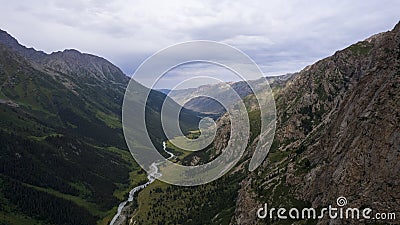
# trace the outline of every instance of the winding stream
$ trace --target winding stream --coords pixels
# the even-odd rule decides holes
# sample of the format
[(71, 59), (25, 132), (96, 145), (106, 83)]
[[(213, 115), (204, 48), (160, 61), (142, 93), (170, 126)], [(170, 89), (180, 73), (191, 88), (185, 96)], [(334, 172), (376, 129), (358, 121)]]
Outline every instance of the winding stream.
[[(153, 182), (162, 175), (162, 174), (158, 172), (158, 164), (155, 162), (150, 165), (150, 170), (147, 177), (148, 181), (144, 184), (135, 187), (129, 192), (129, 196), (127, 200), (119, 204), (117, 212), (113, 218), (110, 223), (110, 225), (115, 225), (116, 220), (117, 221), (121, 214), (124, 208), (128, 202), (132, 202), (135, 193), (141, 190)], [(166, 159), (171, 159), (175, 157), (176, 156), (172, 153), (166, 150), (166, 143), (167, 142), (163, 141), (163, 150), (170, 156)]]

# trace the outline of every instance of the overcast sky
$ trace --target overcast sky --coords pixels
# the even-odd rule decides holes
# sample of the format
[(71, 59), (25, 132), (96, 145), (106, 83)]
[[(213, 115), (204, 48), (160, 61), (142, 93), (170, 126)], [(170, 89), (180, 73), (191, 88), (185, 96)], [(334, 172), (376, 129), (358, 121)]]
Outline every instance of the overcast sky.
[(75, 0), (64, 1), (52, 0), (22, 1), (10, 1), (0, 0), (0, 29), (6, 30), (23, 44), (49, 53), (55, 51), (71, 48), (104, 57), (118, 66), (128, 75), (132, 74), (140, 63), (155, 52), (170, 45), (189, 40), (210, 40), (222, 42), (235, 46), (249, 55), (260, 67), (265, 75), (274, 75), (295, 72), (316, 61), (332, 54), (336, 51), (379, 32), (390, 30), (400, 19), (400, 0), (357, 1), (341, 0), (327, 1), (316, 0), (304, 1), (289, 0), (249, 1), (146, 1), (102, 0), (83, 1)]

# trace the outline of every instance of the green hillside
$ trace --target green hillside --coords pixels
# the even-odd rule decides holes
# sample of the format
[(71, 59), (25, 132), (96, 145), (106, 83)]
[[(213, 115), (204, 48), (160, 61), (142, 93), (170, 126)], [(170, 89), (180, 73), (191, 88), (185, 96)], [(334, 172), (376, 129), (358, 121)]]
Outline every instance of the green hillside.
[[(146, 180), (146, 174), (135, 162), (127, 149), (122, 131), (121, 118), (121, 107), (125, 90), (129, 80), (118, 68), (102, 58), (72, 50), (48, 54), (29, 54), (32, 50), (19, 45), (17, 41), (3, 31), (0, 32), (0, 184), (0, 224), (107, 224), (116, 212), (116, 208), (121, 201), (125, 200), (130, 189)], [(151, 138), (159, 145), (165, 138), (158, 123), (161, 106), (166, 96), (159, 92), (152, 92), (147, 103), (137, 101), (138, 110), (146, 104), (148, 113)], [(181, 121), (183, 130), (194, 129), (199, 117), (189, 111), (185, 111)], [(169, 101), (172, 107), (178, 107), (176, 103)], [(146, 87), (137, 84), (139, 90)]]

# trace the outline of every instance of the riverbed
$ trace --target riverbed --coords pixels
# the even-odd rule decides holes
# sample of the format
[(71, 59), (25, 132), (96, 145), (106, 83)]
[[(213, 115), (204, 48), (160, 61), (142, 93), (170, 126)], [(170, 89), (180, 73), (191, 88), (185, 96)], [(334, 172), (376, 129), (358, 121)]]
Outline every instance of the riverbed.
[[(122, 202), (119, 204), (117, 212), (113, 218), (110, 223), (110, 225), (118, 225), (122, 223), (124, 219), (125, 218), (121, 218), (121, 217), (123, 213), (124, 209), (128, 203), (133, 201), (135, 193), (138, 192), (143, 189), (147, 186), (155, 181), (155, 179), (159, 178), (163, 174), (159, 173), (158, 166), (157, 168), (158, 164), (155, 162), (151, 164), (150, 169), (150, 170), (147, 177), (148, 181), (144, 184), (134, 187), (129, 193), (128, 199), (126, 201)], [(174, 154), (166, 150), (166, 143), (167, 142), (163, 141), (163, 150), (169, 155), (168, 159), (172, 159), (176, 156)]]

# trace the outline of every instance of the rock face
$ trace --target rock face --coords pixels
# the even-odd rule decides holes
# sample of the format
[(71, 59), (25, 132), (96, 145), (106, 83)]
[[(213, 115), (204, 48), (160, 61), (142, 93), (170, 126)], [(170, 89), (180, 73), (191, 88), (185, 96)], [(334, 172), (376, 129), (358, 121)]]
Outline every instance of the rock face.
[[(242, 190), (256, 193), (251, 200), (242, 197), (238, 198), (236, 213), (233, 223), (243, 224), (262, 223), (266, 222), (257, 219), (256, 215), (246, 213), (255, 209), (248, 208), (249, 203), (258, 202), (257, 207), (261, 207), (264, 202), (276, 206), (289, 207), (302, 206), (325, 207), (329, 205), (336, 205), (336, 199), (340, 196), (347, 197), (349, 207), (370, 207), (376, 212), (400, 212), (400, 206), (400, 69), (400, 23), (391, 31), (379, 34), (351, 46), (302, 70), (276, 95), (278, 121), (275, 140), (269, 156), (263, 166), (247, 177), (243, 183), (251, 183), (251, 185), (242, 185)], [(361, 221), (354, 220), (350, 221), (336, 220), (329, 221), (319, 220), (318, 224), (335, 224), (350, 223), (357, 224)], [(391, 223), (396, 221), (384, 221)]]
[(71, 74), (78, 75), (82, 77), (92, 77), (100, 80), (101, 81), (121, 83), (126, 83), (129, 79), (120, 69), (108, 61), (103, 58), (89, 54), (83, 53), (73, 49), (68, 49), (70, 50), (66, 50), (52, 53), (43, 59), (42, 63), (48, 67), (54, 68), (67, 74)]
[[(358, 82), (348, 92), (333, 115), (318, 143), (307, 151), (312, 164), (321, 166), (314, 169), (310, 172), (314, 177), (304, 184), (303, 190), (314, 190), (310, 192), (304, 192), (304, 197), (315, 205), (320, 205), (332, 202), (340, 195), (347, 196), (349, 201), (356, 206), (366, 205), (378, 211), (399, 211), (400, 207), (399, 175), (400, 171), (400, 66), (400, 27), (399, 25), (391, 32), (376, 36), (359, 45), (372, 47), (368, 56), (360, 60), (359, 67), (355, 69), (359, 74)], [(317, 152), (325, 152), (322, 156)]]

